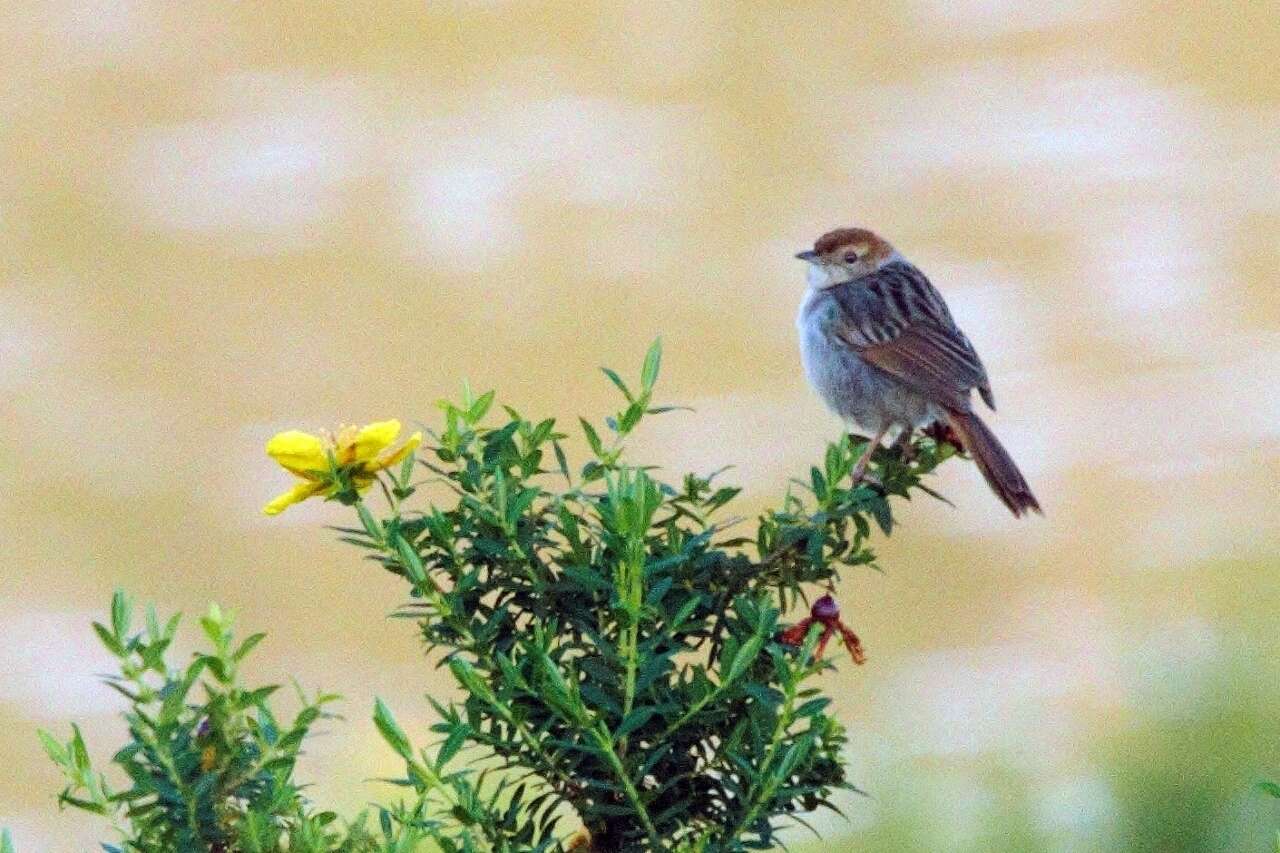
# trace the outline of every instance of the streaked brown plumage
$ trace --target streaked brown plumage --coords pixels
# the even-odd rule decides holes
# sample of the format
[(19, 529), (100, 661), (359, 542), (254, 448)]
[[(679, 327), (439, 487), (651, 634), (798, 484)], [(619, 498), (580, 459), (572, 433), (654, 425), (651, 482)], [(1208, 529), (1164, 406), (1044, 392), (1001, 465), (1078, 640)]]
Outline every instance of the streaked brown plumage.
[(832, 231), (819, 238), (812, 249), (796, 256), (809, 263), (809, 289), (797, 320), (805, 369), (811, 382), (835, 412), (875, 436), (855, 469), (855, 476), (862, 477), (873, 450), (891, 429), (900, 428), (906, 436), (915, 428), (937, 421), (949, 424), (973, 458), (990, 487), (1015, 516), (1041, 508), (1013, 459), (971, 407), (970, 392), (975, 388), (988, 407), (996, 408), (987, 373), (971, 342), (956, 325), (942, 297), (926, 276), (881, 238), (865, 229), (851, 228)]

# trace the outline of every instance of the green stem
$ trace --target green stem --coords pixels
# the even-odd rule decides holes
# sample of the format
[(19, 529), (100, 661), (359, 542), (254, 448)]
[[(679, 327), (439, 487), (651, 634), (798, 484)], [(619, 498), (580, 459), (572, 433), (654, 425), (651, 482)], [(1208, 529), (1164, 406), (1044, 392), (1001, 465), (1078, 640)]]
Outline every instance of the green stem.
[(638, 670), (638, 612), (632, 612), (630, 616), (631, 622), (627, 629), (626, 652), (626, 676), (624, 684), (623, 718), (630, 714), (633, 708), (635, 696)]
[[(657, 739), (658, 742), (663, 742), (697, 715), (706, 705), (719, 698), (732, 687), (735, 682), (746, 672), (746, 666), (731, 668), (729, 672), (722, 672), (722, 682), (711, 691), (699, 699), (693, 702), (683, 715), (667, 727)], [(761, 641), (761, 649), (767, 637), (759, 632), (759, 627), (754, 637), (759, 637)]]
[[(522, 743), (535, 754), (545, 767), (544, 776), (555, 777), (563, 786), (567, 793), (577, 786), (572, 777), (562, 769), (558, 767), (541, 745), (533, 736), (524, 722), (520, 720), (506, 707), (496, 701), (489, 704), (496, 714), (515, 729)], [(477, 655), (478, 659), (485, 660), (483, 656)], [(498, 745), (495, 742), (492, 746), (496, 749)]]
[(700, 699), (696, 700), (682, 716), (672, 723), (657, 737), (656, 742), (660, 743), (664, 742), (696, 716), (706, 705), (718, 698), (733, 684), (732, 680), (720, 685)]
[(197, 839), (204, 840), (198, 813), (198, 804), (196, 798), (191, 795), (175, 765), (167, 747), (162, 745), (144, 729), (143, 724), (133, 726), (137, 737), (153, 750), (170, 781), (182, 797), (186, 810), (186, 819), (187, 825)]
[(758, 775), (761, 780), (759, 787), (754, 787), (747, 801), (750, 805), (743, 815), (726, 836), (726, 842), (731, 843), (754, 822), (756, 817), (772, 796), (776, 788), (776, 782), (768, 777), (771, 767), (781, 748), (786, 731), (794, 721), (793, 713), (798, 684), (808, 673), (810, 659), (817, 641), (825, 626), (816, 623), (809, 630), (795, 671), (800, 674), (785, 687), (785, 702), (780, 712)]
[[(644, 593), (644, 544), (641, 531), (639, 541), (629, 542), (625, 571), (624, 608), (628, 621), (625, 631), (623, 648), (626, 669), (623, 688), (622, 720), (633, 711), (638, 674), (639, 652), (638, 648), (640, 623)], [(623, 737), (620, 746), (624, 755), (627, 748), (627, 738)]]
[[(492, 665), (471, 633), (469, 620), (449, 618), (453, 616), (438, 585), (426, 574), (426, 582), (419, 586), (419, 590), (431, 600), (439, 613), (450, 621), (451, 627), (457, 630), (463, 643), (467, 645), (479, 661)], [(511, 714), (510, 710), (495, 702), (491, 705), (501, 717), (516, 729), (522, 740), (543, 762), (549, 775), (557, 776), (566, 787), (573, 785), (573, 780), (565, 773), (557, 768), (529, 731), (526, 725)], [(415, 762), (417, 770), (443, 793), (453, 807), (458, 805), (437, 775), (428, 768)], [(384, 540), (379, 543), (384, 553), (403, 563), (404, 558), (399, 552), (399, 542)], [(361, 500), (357, 505), (358, 510), (369, 512)], [(455, 563), (459, 560), (458, 554), (453, 553)], [(413, 547), (405, 542), (406, 547)]]
[(385, 549), (387, 545), (384, 532), (362, 499), (357, 499), (354, 505), (358, 516), (366, 532), (375, 543)]
[(597, 744), (604, 753), (611, 768), (621, 784), (631, 806), (635, 811), (655, 850), (661, 850), (661, 841), (646, 807), (625, 768), (618, 754), (613, 747), (613, 737), (602, 721), (592, 732)]
[[(408, 764), (412, 772), (421, 776), (425, 783), (428, 791), (433, 790), (439, 791), (450, 807), (450, 811), (457, 811), (460, 804), (449, 787), (428, 765), (415, 759), (410, 759)], [(487, 842), (490, 850), (499, 849), (504, 841), (500, 834), (494, 835), (484, 821), (476, 821), (480, 833)], [(469, 830), (464, 830), (469, 839)]]

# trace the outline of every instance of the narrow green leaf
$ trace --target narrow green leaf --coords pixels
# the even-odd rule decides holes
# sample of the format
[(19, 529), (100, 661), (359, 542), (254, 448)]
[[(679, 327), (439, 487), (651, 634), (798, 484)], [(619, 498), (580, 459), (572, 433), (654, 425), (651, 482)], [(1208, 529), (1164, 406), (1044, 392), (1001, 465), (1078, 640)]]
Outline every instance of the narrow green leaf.
[(239, 662), (245, 658), (253, 649), (259, 643), (266, 637), (266, 634), (260, 632), (249, 636), (239, 646), (232, 656), (232, 661)]
[(45, 752), (52, 761), (60, 766), (70, 766), (69, 754), (66, 748), (49, 733), (43, 729), (38, 729), (37, 733)]
[(658, 710), (652, 706), (645, 706), (633, 710), (622, 722), (614, 733), (615, 738), (621, 738), (626, 736), (647, 723)]
[(397, 723), (392, 713), (381, 698), (375, 698), (375, 710), (373, 718), (376, 727), (384, 739), (399, 756), (407, 761), (413, 758), (412, 746), (407, 736)]
[(416, 453), (410, 452), (401, 463), (398, 479), (398, 482), (406, 497), (408, 492), (412, 492), (411, 483), (413, 470), (416, 459)]
[(827, 491), (825, 477), (815, 465), (810, 470), (812, 490), (816, 498), (821, 501), (826, 497)]
[(604, 454), (604, 448), (600, 438), (594, 427), (584, 418), (579, 419), (590, 448), (597, 457), (602, 457)]
[(76, 767), (81, 770), (89, 770), (91, 766), (90, 759), (80, 730), (77, 724), (72, 723), (73, 735), (71, 743), (71, 757)]
[(572, 476), (569, 469), (566, 456), (560, 442), (557, 440), (553, 442), (553, 448), (559, 469), (568, 484), (572, 485)]
[(145, 609), (145, 616), (148, 638), (153, 641), (162, 638), (162, 635), (156, 610), (154, 604), (148, 603)]
[(877, 523), (886, 535), (891, 535), (893, 524), (891, 509), (887, 500), (878, 497), (870, 502), (870, 510)]
[(471, 733), (470, 727), (465, 724), (461, 724), (451, 730), (449, 735), (439, 750), (437, 757), (436, 766), (438, 770), (442, 768), (458, 753), (465, 743), (467, 738)]
[(752, 635), (734, 654), (726, 674), (721, 682), (726, 685), (735, 681), (753, 664), (763, 645), (765, 639), (759, 635)]
[(415, 587), (421, 587), (426, 583), (427, 577), (424, 565), (415, 549), (402, 536), (396, 535), (396, 548), (402, 564)]
[(374, 541), (381, 543), (384, 535), (382, 527), (373, 516), (363, 501), (355, 503), (357, 514), (365, 530)]
[(621, 419), (616, 428), (618, 432), (625, 434), (630, 432), (640, 421), (645, 411), (644, 401), (638, 401), (629, 406), (623, 414)]
[(127, 634), (130, 626), (132, 606), (125, 594), (122, 590), (117, 589), (113, 594), (111, 608), (112, 625), (114, 635), (122, 640)]
[(106, 808), (103, 804), (94, 802), (70, 795), (65, 792), (59, 796), (59, 803), (71, 806), (94, 814), (103, 815), (107, 814)]
[(799, 764), (804, 761), (814, 742), (812, 735), (805, 735), (790, 746), (774, 773), (774, 778), (780, 782), (788, 778)]
[(778, 691), (762, 684), (752, 683), (745, 686), (744, 691), (772, 713), (785, 701), (783, 695)]
[(491, 689), (471, 663), (459, 657), (449, 658), (448, 664), (451, 671), (460, 684), (469, 692), (491, 705), (496, 705), (497, 700)]
[(564, 576), (574, 582), (577, 587), (593, 591), (607, 591), (612, 589), (613, 585), (609, 579), (598, 574), (594, 569), (587, 567), (579, 567), (567, 564), (562, 570)]
[(657, 607), (665, 596), (670, 590), (674, 584), (674, 578), (668, 576), (661, 579), (651, 587), (646, 596), (645, 603), (651, 607)]
[(817, 697), (806, 702), (799, 707), (795, 712), (795, 716), (800, 717), (804, 717), (815, 716), (820, 713), (830, 704), (831, 700), (826, 697)]
[(625, 383), (615, 371), (606, 367), (602, 367), (601, 370), (622, 393), (630, 404), (634, 401), (634, 397)]
[(486, 392), (471, 405), (466, 412), (465, 419), (471, 424), (475, 424), (482, 420), (489, 410), (495, 398), (495, 392), (492, 390)]
[(118, 657), (124, 657), (126, 653), (124, 647), (108, 629), (100, 623), (96, 621), (92, 623), (92, 627), (100, 640), (106, 648)]
[(641, 379), (643, 388), (647, 391), (653, 389), (659, 374), (662, 354), (662, 341), (659, 336), (652, 344), (646, 354), (642, 368)]

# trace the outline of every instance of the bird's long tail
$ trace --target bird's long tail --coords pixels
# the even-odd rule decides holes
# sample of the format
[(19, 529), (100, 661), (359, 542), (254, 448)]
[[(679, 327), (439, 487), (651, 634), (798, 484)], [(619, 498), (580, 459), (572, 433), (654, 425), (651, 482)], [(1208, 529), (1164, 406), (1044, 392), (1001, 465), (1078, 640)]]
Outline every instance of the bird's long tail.
[(948, 411), (948, 422), (967, 451), (971, 456), (992, 490), (1017, 518), (1030, 510), (1043, 513), (1028, 484), (1012, 458), (991, 430), (974, 412)]

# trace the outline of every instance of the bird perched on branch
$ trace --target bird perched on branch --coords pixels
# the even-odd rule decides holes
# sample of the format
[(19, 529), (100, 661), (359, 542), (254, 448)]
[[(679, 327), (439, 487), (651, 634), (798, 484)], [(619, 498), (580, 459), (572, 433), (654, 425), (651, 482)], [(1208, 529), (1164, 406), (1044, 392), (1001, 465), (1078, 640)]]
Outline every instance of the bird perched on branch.
[(890, 431), (896, 429), (905, 448), (913, 429), (938, 422), (950, 426), (996, 495), (1016, 517), (1040, 508), (1027, 482), (1004, 447), (971, 407), (971, 391), (975, 388), (988, 407), (996, 408), (988, 376), (973, 346), (954, 321), (942, 297), (925, 275), (884, 240), (866, 229), (849, 228), (830, 231), (795, 257), (808, 263), (808, 289), (797, 318), (803, 363), (808, 380), (838, 415), (874, 436), (853, 470), (855, 480), (864, 479), (871, 456)]

